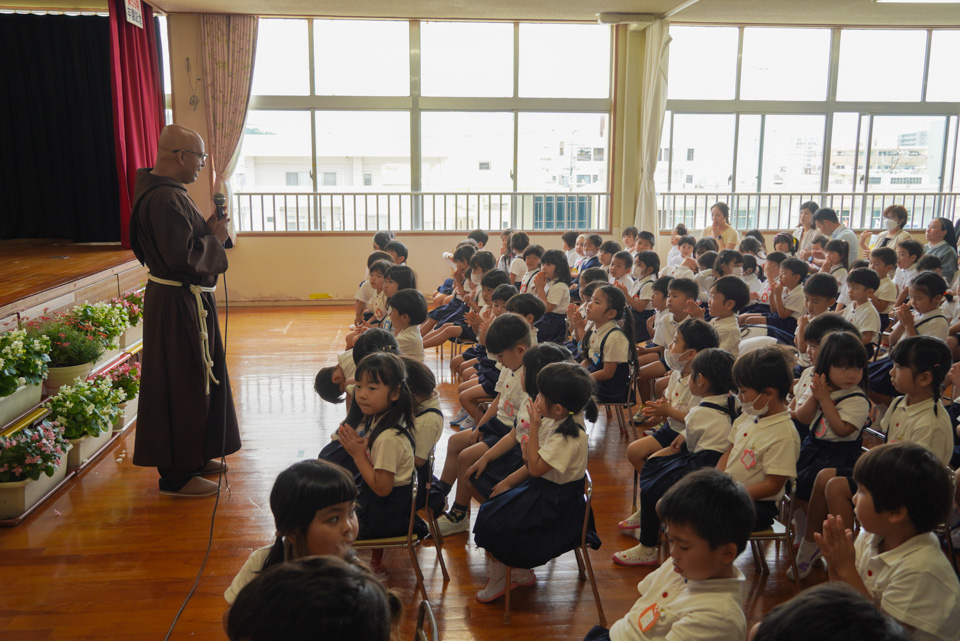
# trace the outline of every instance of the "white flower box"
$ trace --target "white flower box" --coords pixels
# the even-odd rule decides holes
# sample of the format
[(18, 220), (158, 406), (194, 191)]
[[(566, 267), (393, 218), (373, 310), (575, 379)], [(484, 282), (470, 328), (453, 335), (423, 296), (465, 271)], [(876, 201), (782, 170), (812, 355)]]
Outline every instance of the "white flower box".
[(21, 386), (11, 395), (0, 398), (0, 428), (11, 423), (39, 403), (42, 393), (42, 387), (39, 385), (25, 385)]
[(69, 454), (68, 461), (68, 469), (76, 469), (92, 458), (108, 445), (113, 435), (112, 430), (108, 430), (96, 436), (86, 435), (77, 439), (70, 439), (68, 442), (73, 446)]
[(139, 394), (131, 400), (119, 406), (120, 410), (117, 421), (114, 423), (113, 432), (119, 432), (124, 430), (137, 418), (139, 400)]
[(0, 518), (17, 518), (39, 502), (64, 479), (67, 471), (68, 458), (71, 447), (68, 443), (65, 447), (66, 450), (53, 476), (41, 475), (39, 479), (35, 481), (31, 479), (11, 482), (0, 482)]
[(143, 339), (143, 322), (141, 321), (138, 325), (128, 328), (120, 338), (120, 347), (125, 350), (128, 349)]

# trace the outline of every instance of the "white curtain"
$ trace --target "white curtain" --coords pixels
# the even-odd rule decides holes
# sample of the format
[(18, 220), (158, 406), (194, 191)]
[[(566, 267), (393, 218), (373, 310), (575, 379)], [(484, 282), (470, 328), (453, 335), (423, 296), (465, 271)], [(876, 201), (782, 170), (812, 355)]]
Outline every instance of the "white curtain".
[(637, 156), (639, 192), (634, 224), (642, 230), (657, 232), (659, 225), (654, 178), (667, 98), (668, 55), (670, 39), (668, 19), (659, 19), (644, 30), (645, 44), (640, 102), (641, 108), (638, 152)]

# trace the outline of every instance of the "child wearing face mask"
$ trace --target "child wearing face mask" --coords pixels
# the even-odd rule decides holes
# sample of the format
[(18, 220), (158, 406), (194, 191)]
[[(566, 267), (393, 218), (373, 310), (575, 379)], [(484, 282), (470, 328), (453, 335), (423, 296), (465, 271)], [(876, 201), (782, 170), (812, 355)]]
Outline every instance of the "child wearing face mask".
[(752, 531), (770, 528), (777, 513), (777, 503), (783, 495), (787, 480), (796, 477), (796, 466), (800, 450), (800, 439), (787, 410), (786, 400), (794, 381), (791, 367), (784, 349), (774, 346), (759, 348), (744, 354), (736, 360), (733, 371), (734, 380), (739, 390), (742, 414), (734, 423), (730, 435), (730, 446), (717, 464), (717, 469), (724, 471), (735, 481), (742, 483), (755, 504), (758, 516)]

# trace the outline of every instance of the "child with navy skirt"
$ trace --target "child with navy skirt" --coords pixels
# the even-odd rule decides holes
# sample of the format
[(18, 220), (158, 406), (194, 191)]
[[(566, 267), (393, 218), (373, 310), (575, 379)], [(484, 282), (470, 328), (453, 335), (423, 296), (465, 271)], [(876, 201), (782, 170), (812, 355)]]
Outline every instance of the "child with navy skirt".
[[(403, 360), (395, 354), (373, 353), (360, 360), (356, 374), (357, 382), (351, 414), (338, 430), (338, 437), (344, 449), (350, 454), (361, 477), (358, 499), (359, 539), (369, 539), (397, 536), (406, 533), (408, 527), (415, 459), (413, 400), (405, 379), (406, 371)], [(428, 528), (418, 518), (415, 529), (418, 536), (425, 536)], [(354, 427), (361, 427), (366, 435), (361, 437)]]
[(679, 435), (670, 446), (648, 460), (639, 476), (640, 497), (639, 518), (635, 525), (640, 529), (640, 543), (632, 548), (613, 554), (614, 563), (629, 566), (654, 565), (658, 563), (658, 548), (660, 532), (660, 520), (657, 514), (657, 503), (674, 484), (688, 474), (704, 467), (714, 467), (728, 446), (730, 429), (736, 416), (735, 399), (729, 394), (736, 391), (732, 375), (734, 359), (731, 354), (718, 348), (708, 348), (697, 353), (691, 364), (689, 386), (693, 394), (701, 398), (699, 404), (691, 408), (686, 416), (684, 433)]
[(653, 292), (653, 283), (657, 279), (660, 266), (659, 256), (653, 251), (642, 251), (637, 254), (634, 264), (634, 285), (631, 292), (622, 287), (618, 286), (628, 297), (627, 299), (631, 307), (631, 312), (634, 318), (634, 343), (644, 343), (651, 339), (647, 326), (647, 320), (656, 313), (651, 303)]
[(566, 311), (570, 301), (570, 289), (571, 277), (569, 267), (563, 252), (559, 250), (547, 250), (541, 259), (541, 269), (534, 281), (534, 292), (544, 303), (546, 307), (546, 312), (537, 325), (540, 342), (549, 341), (563, 343), (566, 337)]
[(589, 330), (582, 341), (584, 356), (582, 364), (591, 374), (597, 384), (597, 400), (602, 403), (622, 403), (627, 400), (630, 390), (630, 365), (636, 366), (636, 347), (633, 341), (633, 317), (622, 291), (613, 285), (606, 285), (595, 289), (587, 309), (587, 320), (593, 322), (595, 329)]
[[(543, 368), (537, 379), (539, 394), (530, 411), (530, 430), (527, 442), (520, 445), (531, 478), (512, 489), (493, 497), (481, 505), (474, 529), (475, 542), (493, 557), (487, 586), (476, 595), (479, 602), (490, 602), (504, 594), (506, 565), (518, 569), (512, 573), (511, 588), (535, 584), (536, 577), (532, 569), (580, 545), (586, 506), (583, 481), (587, 466), (588, 442), (581, 415), (592, 421), (596, 421), (596, 407), (592, 401), (593, 381), (585, 369), (573, 363), (553, 363)], [(596, 550), (601, 544), (590, 514), (587, 536), (588, 544)]]
[(776, 283), (771, 286), (770, 307), (770, 314), (741, 314), (740, 325), (767, 325), (767, 335), (778, 337), (785, 336), (784, 342), (792, 344), (799, 317), (805, 313), (803, 283), (808, 274), (809, 268), (807, 263), (797, 258), (788, 258), (780, 264), (780, 274)]

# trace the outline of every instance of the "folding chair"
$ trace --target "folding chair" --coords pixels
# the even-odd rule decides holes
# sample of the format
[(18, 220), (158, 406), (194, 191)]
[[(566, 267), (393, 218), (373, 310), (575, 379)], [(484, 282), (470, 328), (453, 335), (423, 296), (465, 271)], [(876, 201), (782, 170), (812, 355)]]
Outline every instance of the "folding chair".
[(625, 425), (630, 423), (634, 441), (638, 438), (636, 426), (633, 425), (629, 412), (636, 403), (636, 383), (638, 375), (638, 369), (635, 363), (629, 363), (629, 376), (627, 388), (627, 394), (625, 400), (620, 402), (602, 402), (595, 400), (598, 407), (607, 408), (611, 408), (614, 410), (619, 430), (621, 436), (629, 436)]
[[(418, 487), (417, 472), (415, 468), (411, 479), (412, 493), (410, 508), (410, 515), (407, 533), (405, 535), (375, 539), (368, 539), (358, 540), (353, 543), (354, 550), (368, 550), (395, 548), (408, 549), (417, 579), (417, 588), (421, 593), (424, 599), (428, 599), (425, 589), (422, 573), (416, 551), (416, 547), (420, 544), (420, 540), (414, 533), (414, 527), (416, 516), (416, 499)], [(441, 551), (438, 547), (438, 556)]]
[[(417, 623), (415, 634), (414, 641), (439, 641), (439, 635), (434, 614), (428, 600), (422, 600), (419, 605)], [(425, 627), (429, 629), (429, 636), (425, 628)]]
[[(586, 539), (592, 501), (592, 480), (588, 471), (584, 475), (585, 487), (585, 511), (579, 546), (574, 549), (578, 567), (580, 582), (586, 581), (588, 574), (593, 592), (601, 626), (606, 626), (606, 621), (595, 578), (589, 557)], [(508, 625), (510, 621), (511, 567), (507, 566), (505, 579), (506, 587), (504, 595), (505, 605), (503, 620), (504, 625)]]
[(778, 555), (781, 541), (787, 551), (794, 578), (794, 582), (798, 592), (802, 589), (800, 585), (799, 574), (796, 563), (796, 552), (793, 546), (796, 534), (793, 523), (793, 512), (794, 504), (790, 497), (792, 490), (792, 482), (788, 481), (785, 491), (779, 502), (779, 512), (771, 528), (751, 533), (749, 540), (757, 574), (769, 574), (770, 570), (766, 561), (761, 544), (765, 541), (775, 541)]

